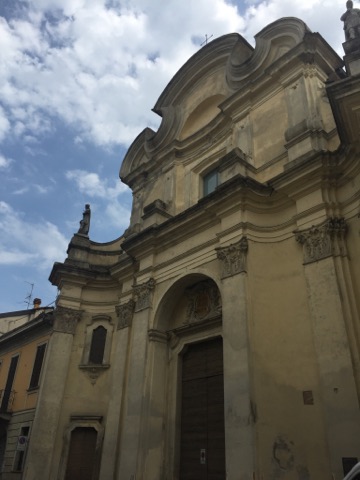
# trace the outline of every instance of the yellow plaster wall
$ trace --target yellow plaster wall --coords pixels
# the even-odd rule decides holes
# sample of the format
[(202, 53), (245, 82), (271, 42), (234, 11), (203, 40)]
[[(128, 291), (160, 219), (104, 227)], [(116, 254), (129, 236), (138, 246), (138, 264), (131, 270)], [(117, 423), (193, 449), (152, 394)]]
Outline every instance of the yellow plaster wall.
[[(293, 237), (283, 242), (263, 244), (250, 242), (248, 261), (248, 292), (251, 297), (249, 326), (250, 348), (253, 353), (252, 366), (257, 419), (256, 423), (259, 470), (267, 478), (280, 478), (282, 469), (287, 469), (287, 480), (297, 479), (298, 472), (308, 470), (317, 478), (323, 478), (327, 457), (324, 445), (324, 432), (321, 418), (322, 405), (320, 393), (316, 356), (304, 277), (302, 251)], [(303, 391), (313, 391), (314, 405), (303, 405)], [(317, 450), (313, 449), (314, 444), (319, 446)]]
[[(26, 409), (34, 408), (37, 402), (38, 390), (28, 391), (36, 354), (37, 347), (42, 344), (48, 342), (49, 338), (49, 335), (43, 335), (43, 336), (22, 345), (15, 349), (8, 350), (7, 352), (0, 356), (1, 365), (0, 372), (0, 390), (5, 389), (7, 379), (11, 360), (12, 357), (19, 355), (19, 358), (12, 388), (15, 392), (15, 394), (11, 409), (13, 412), (17, 412)], [(45, 358), (43, 364), (45, 363)]]

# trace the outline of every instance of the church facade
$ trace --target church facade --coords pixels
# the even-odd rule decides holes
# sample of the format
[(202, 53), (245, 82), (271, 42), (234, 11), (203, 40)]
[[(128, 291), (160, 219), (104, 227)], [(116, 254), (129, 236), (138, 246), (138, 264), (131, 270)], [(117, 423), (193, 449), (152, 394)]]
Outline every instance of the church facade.
[(147, 128), (132, 143), (121, 165), (120, 178), (134, 191), (130, 226), (121, 237), (107, 244), (97, 244), (89, 239), (89, 206), (79, 231), (70, 241), (66, 262), (55, 264), (49, 280), (60, 289), (41, 388), (24, 473), (25, 480), (201, 480), (341, 479), (360, 456), (359, 370), (360, 252), (360, 45), (357, 31), (345, 41), (345, 64), (321, 36), (296, 18), (283, 18), (257, 33), (255, 49), (238, 34), (228, 34), (204, 46), (181, 68), (162, 93), (153, 110), (163, 118), (157, 133)]

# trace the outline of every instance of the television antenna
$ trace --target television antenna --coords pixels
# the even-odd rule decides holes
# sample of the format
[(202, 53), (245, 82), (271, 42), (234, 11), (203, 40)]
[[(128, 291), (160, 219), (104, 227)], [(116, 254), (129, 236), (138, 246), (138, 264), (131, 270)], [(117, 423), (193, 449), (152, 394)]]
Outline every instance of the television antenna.
[(27, 309), (29, 309), (29, 307), (32, 301), (32, 297), (33, 291), (35, 284), (26, 281), (24, 282), (29, 284), (31, 288), (30, 287), (30, 291), (26, 296), (24, 302), (25, 303), (27, 304)]

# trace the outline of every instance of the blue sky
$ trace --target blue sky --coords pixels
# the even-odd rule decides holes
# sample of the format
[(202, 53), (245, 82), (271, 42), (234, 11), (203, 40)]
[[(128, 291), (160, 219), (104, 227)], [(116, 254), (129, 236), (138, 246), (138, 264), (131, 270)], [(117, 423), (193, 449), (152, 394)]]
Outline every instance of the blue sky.
[(147, 125), (156, 130), (160, 120), (151, 110), (161, 92), (177, 70), (200, 46), (206, 35), (216, 37), (235, 31), (241, 34), (252, 44), (254, 35), (269, 23), (283, 16), (294, 16), (303, 19), (313, 31), (318, 31), (341, 55), (342, 25), (339, 19), (345, 8), (345, 1), (331, 0), (269, 0), (265, 1), (179, 0), (0, 0), (0, 313), (26, 308), (25, 299), (34, 283), (33, 297), (40, 297), (46, 306), (56, 299), (56, 290), (48, 281), (53, 262), (64, 260), (68, 243), (78, 228), (85, 202), (90, 203), (92, 211), (90, 238), (97, 242), (107, 242), (118, 238), (128, 226), (131, 204), (131, 191), (119, 181), (118, 172), (127, 147)]

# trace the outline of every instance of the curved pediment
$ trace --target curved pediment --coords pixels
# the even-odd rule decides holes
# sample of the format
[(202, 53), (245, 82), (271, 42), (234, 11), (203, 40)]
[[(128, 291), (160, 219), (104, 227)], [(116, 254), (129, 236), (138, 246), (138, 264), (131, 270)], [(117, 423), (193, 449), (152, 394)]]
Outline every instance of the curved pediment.
[(147, 147), (150, 152), (156, 149), (166, 142), (183, 139), (194, 133), (210, 122), (220, 112), (219, 105), (228, 95), (229, 91), (225, 76), (225, 67), (235, 44), (242, 44), (242, 56), (243, 62), (252, 55), (253, 48), (239, 34), (233, 33), (221, 37), (211, 42), (195, 53), (175, 75), (163, 92), (156, 103), (154, 111), (162, 117), (162, 122), (157, 133)]
[[(158, 99), (153, 110), (163, 118), (157, 132), (147, 129), (140, 134), (128, 150), (121, 167), (120, 176), (123, 181), (131, 186), (148, 175), (150, 171), (164, 166), (164, 162), (170, 162), (186, 147), (189, 152), (192, 148), (203, 149), (209, 138), (215, 139), (213, 130), (226, 121), (231, 122), (232, 115), (228, 108), (242, 99), (242, 88), (245, 84), (252, 85), (248, 89), (250, 97), (253, 93), (255, 83), (261, 88), (261, 82), (257, 82), (264, 74), (275, 73), (291, 60), (299, 57), (298, 46), (305, 45), (302, 51), (306, 51), (307, 37), (313, 35), (304, 22), (296, 18), (289, 17), (281, 19), (269, 25), (256, 35), (256, 48), (251, 47), (245, 39), (236, 33), (226, 35), (211, 42), (196, 52), (174, 76)], [(218, 131), (215, 137), (220, 138)]]
[(269, 65), (273, 64), (278, 59), (294, 48), (303, 41), (306, 33), (311, 31), (303, 21), (293, 17), (285, 17), (274, 22), (266, 27), (255, 35), (256, 45), (252, 57), (246, 62), (242, 62), (235, 48), (229, 60), (227, 68), (227, 79), (230, 87), (235, 90), (239, 88), (242, 82), (248, 78), (254, 78), (254, 74), (261, 75)]
[(223, 36), (211, 42), (195, 53), (175, 75), (161, 94), (153, 110), (163, 118), (157, 132), (146, 129), (138, 136), (130, 147), (123, 161), (120, 171), (120, 177), (127, 184), (132, 184), (135, 177), (135, 171), (156, 157), (159, 151), (185, 139), (197, 132), (207, 125), (221, 112), (219, 105), (226, 99), (230, 92), (225, 78), (226, 65), (235, 45), (237, 45), (237, 51), (244, 63), (252, 55), (253, 49), (240, 35), (235, 33)]
[(138, 168), (145, 164), (149, 161), (149, 157), (145, 149), (146, 143), (156, 134), (153, 130), (149, 128), (145, 128), (136, 138), (131, 145), (128, 150), (122, 162), (120, 169), (119, 176), (124, 182), (130, 186), (133, 182), (131, 181), (131, 177), (135, 175), (138, 170), (143, 170)]
[(220, 110), (219, 106), (226, 96), (218, 94), (205, 99), (198, 105), (196, 107), (188, 117), (185, 122), (179, 136), (180, 140), (182, 140), (190, 136), (198, 131), (205, 126), (219, 114), (221, 110)]

